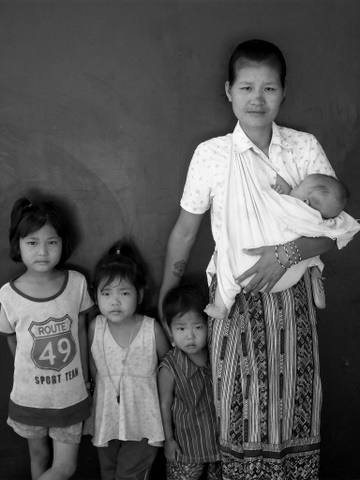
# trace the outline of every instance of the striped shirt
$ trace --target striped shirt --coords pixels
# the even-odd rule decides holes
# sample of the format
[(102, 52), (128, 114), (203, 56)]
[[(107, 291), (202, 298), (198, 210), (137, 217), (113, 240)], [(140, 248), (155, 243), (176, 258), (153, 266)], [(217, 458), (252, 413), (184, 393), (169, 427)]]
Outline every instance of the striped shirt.
[(220, 455), (218, 447), (216, 428), (216, 419), (213, 399), (210, 364), (200, 367), (196, 366), (181, 350), (175, 347), (164, 358), (160, 364), (160, 368), (164, 367), (168, 368), (174, 377), (175, 381), (174, 396), (172, 410), (174, 429), (174, 437), (182, 450), (182, 456), (180, 462), (184, 464), (214, 462), (220, 460)]

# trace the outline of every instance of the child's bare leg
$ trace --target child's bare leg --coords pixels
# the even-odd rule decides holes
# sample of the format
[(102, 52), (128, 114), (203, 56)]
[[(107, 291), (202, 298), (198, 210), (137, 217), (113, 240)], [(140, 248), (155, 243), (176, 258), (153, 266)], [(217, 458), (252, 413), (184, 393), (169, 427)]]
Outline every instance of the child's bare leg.
[(214, 304), (208, 304), (205, 308), (204, 310), (206, 314), (210, 317), (218, 319), (222, 319), (226, 317), (227, 313), (227, 309), (224, 303), (220, 294), (219, 288), (217, 288), (215, 292)]
[(79, 446), (78, 444), (69, 444), (63, 443), (53, 440), (53, 462), (51, 468), (42, 474), (37, 480), (67, 480), (75, 473), (77, 464), (77, 458)]
[(31, 468), (31, 472), (32, 480), (37, 480), (48, 469), (50, 458), (50, 452), (49, 437), (46, 436), (42, 438), (28, 439), (29, 450), (30, 454)]

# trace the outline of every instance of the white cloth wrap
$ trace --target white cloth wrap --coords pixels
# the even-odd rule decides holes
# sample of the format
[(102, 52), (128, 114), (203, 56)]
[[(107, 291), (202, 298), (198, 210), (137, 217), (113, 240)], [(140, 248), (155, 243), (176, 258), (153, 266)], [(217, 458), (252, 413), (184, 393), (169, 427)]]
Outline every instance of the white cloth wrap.
[[(359, 223), (344, 211), (334, 219), (323, 220), (320, 213), (299, 200), (288, 195), (282, 195), (273, 190), (269, 184), (269, 180), (259, 166), (260, 160), (250, 161), (236, 149), (236, 142), (233, 141), (231, 157), (226, 178), (222, 228), (220, 239), (215, 253), (207, 269), (208, 280), (216, 270), (221, 297), (228, 309), (232, 306), (235, 296), (242, 288), (234, 282), (236, 278), (256, 263), (261, 256), (251, 256), (243, 252), (243, 248), (254, 248), (269, 245), (279, 245), (293, 240), (301, 236), (314, 237), (325, 236), (336, 240), (339, 249), (344, 247), (360, 229)], [(273, 288), (271, 292), (281, 291), (291, 287), (300, 280), (307, 267), (318, 264), (323, 269), (322, 261), (317, 257), (299, 263), (289, 268)], [(244, 287), (253, 277), (249, 277), (240, 285)], [(283, 176), (283, 171), (278, 173)]]

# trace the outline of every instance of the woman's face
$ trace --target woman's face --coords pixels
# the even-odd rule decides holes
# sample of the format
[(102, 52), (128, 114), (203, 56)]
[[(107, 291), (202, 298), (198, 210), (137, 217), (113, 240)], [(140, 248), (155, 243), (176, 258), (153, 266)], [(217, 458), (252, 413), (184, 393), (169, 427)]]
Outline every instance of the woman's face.
[(251, 137), (251, 132), (258, 130), (270, 131), (272, 127), (272, 123), (276, 117), (285, 94), (285, 89), (282, 87), (278, 70), (271, 65), (265, 62), (259, 63), (251, 61), (247, 61), (239, 67), (235, 81), (231, 86), (227, 81), (225, 87), (227, 97), (232, 103), (233, 111), (245, 133)]

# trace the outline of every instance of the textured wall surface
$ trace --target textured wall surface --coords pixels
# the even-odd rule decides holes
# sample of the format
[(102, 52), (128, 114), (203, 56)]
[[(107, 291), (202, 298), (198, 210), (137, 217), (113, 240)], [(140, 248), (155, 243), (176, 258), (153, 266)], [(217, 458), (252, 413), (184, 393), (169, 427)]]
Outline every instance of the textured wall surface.
[[(113, 0), (0, 0), (0, 284), (4, 283), (21, 271), (21, 266), (12, 263), (8, 256), (7, 232), (12, 204), (19, 196), (49, 194), (65, 202), (78, 229), (79, 241), (71, 262), (89, 274), (100, 255), (118, 238), (132, 235), (146, 259), (153, 278), (154, 303), (161, 274), (168, 234), (176, 218), (187, 168), (194, 149), (199, 142), (234, 129), (235, 121), (224, 94), (228, 58), (236, 44), (248, 38), (262, 38), (275, 42), (283, 51), (288, 63), (288, 84), (286, 100), (277, 122), (316, 134), (340, 178), (348, 185), (351, 195), (348, 210), (355, 218), (360, 217), (360, 168), (359, 163), (360, 131), (360, 3), (356, 0), (236, 0), (181, 0)], [(322, 464), (324, 473), (339, 479), (359, 479), (358, 447), (360, 388), (359, 242), (360, 235), (342, 252), (333, 251), (324, 256), (328, 307), (318, 315), (324, 391)], [(16, 466), (11, 478), (24, 478), (16, 470), (26, 458), (26, 445), (5, 425), (8, 397), (11, 387), (12, 363), (5, 340), (0, 338), (0, 355), (3, 382), (0, 395), (0, 457)], [(204, 270), (212, 248), (208, 218), (205, 219), (191, 259), (190, 272), (197, 273)]]

